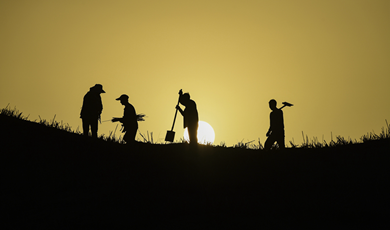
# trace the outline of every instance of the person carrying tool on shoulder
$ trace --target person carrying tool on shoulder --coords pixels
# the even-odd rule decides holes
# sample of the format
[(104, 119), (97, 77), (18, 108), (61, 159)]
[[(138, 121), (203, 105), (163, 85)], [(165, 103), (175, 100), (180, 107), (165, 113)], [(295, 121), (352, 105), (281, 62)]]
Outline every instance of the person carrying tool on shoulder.
[(138, 128), (138, 124), (137, 120), (138, 118), (135, 109), (132, 104), (129, 103), (128, 99), (129, 99), (128, 95), (124, 94), (115, 100), (119, 100), (121, 104), (125, 106), (124, 110), (124, 114), (122, 118), (113, 117), (112, 122), (116, 122), (118, 121), (122, 123), (123, 128), (122, 132), (124, 132), (123, 140), (128, 144), (136, 143), (135, 142), (135, 138)]
[[(276, 100), (272, 99), (269, 102), (269, 106), (272, 111), (270, 114), (270, 126), (268, 131), (266, 135), (268, 137), (265, 143), (264, 150), (270, 150), (272, 146), (276, 141), (280, 149), (284, 149), (285, 147), (285, 133), (284, 129), (283, 112), (282, 110), (277, 108), (276, 106), (277, 104)], [(289, 106), (291, 105), (286, 105)]]
[(183, 123), (184, 128), (188, 128), (189, 139), (191, 145), (197, 145), (198, 140), (197, 139), (198, 122), (199, 120), (197, 108), (196, 103), (192, 100), (190, 98), (190, 94), (188, 93), (183, 93), (185, 94), (180, 94), (180, 98), (179, 100), (180, 104), (181, 104), (185, 106), (185, 110), (183, 111), (180, 106), (181, 105), (177, 105), (176, 108), (180, 112), (183, 117)]

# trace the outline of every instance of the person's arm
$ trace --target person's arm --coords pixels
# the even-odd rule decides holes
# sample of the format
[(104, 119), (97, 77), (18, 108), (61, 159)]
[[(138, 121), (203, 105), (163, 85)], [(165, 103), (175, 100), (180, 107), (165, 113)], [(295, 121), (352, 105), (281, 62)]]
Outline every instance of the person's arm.
[(84, 110), (85, 96), (84, 96), (82, 105), (80, 113), (80, 118), (82, 118), (84, 111)]
[(99, 105), (98, 111), (99, 109), (98, 113), (99, 111), (99, 118), (101, 113), (102, 113), (103, 107), (101, 97), (99, 94), (99, 102), (98, 107)]
[(270, 125), (269, 129), (266, 134), (267, 137), (271, 135), (272, 131), (272, 115), (271, 117), (272, 112), (270, 115)]
[(184, 116), (184, 112), (178, 104), (176, 107), (176, 109), (182, 114), (180, 115)]
[(137, 116), (134, 107), (130, 106), (132, 107), (125, 108), (123, 117), (119, 118), (120, 117), (113, 117), (111, 121), (113, 122), (117, 122), (118, 121), (122, 123), (132, 121), (134, 120), (137, 121)]
[(270, 127), (268, 131), (266, 134), (267, 137), (271, 135), (272, 131)]

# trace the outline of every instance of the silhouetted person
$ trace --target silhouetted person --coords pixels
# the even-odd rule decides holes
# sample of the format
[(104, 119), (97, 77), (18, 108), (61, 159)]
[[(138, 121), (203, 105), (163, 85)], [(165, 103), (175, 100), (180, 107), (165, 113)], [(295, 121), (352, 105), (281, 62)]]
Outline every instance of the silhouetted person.
[(183, 111), (178, 104), (175, 109), (178, 109), (182, 115), (183, 117), (184, 124), (184, 128), (187, 128), (189, 136), (190, 144), (195, 145), (197, 145), (198, 140), (197, 139), (198, 121), (199, 121), (197, 108), (196, 104), (192, 99), (191, 101), (190, 97), (189, 93), (185, 93), (180, 95), (179, 101), (181, 104), (185, 106), (185, 110)]
[(128, 95), (124, 94), (115, 100), (119, 100), (121, 104), (125, 106), (124, 110), (124, 114), (122, 118), (118, 118), (114, 117), (111, 122), (116, 122), (118, 121), (122, 123), (123, 128), (122, 132), (125, 133), (123, 137), (123, 139), (127, 144), (131, 144), (135, 142), (135, 137), (138, 129), (138, 125), (136, 112), (134, 106), (129, 103), (128, 99), (129, 99)]
[(266, 135), (268, 137), (265, 143), (264, 149), (266, 150), (270, 150), (272, 146), (276, 141), (280, 149), (284, 149), (285, 147), (285, 136), (284, 127), (283, 114), (282, 110), (277, 108), (276, 106), (277, 104), (276, 100), (273, 99), (269, 101), (269, 106), (272, 111), (270, 114), (270, 126), (268, 131)]
[(89, 132), (89, 127), (91, 130), (92, 137), (97, 137), (98, 125), (98, 120), (100, 120), (100, 116), (103, 108), (100, 94), (105, 92), (102, 88), (102, 84), (96, 84), (95, 86), (91, 87), (89, 92), (87, 92), (83, 99), (83, 103), (80, 115), (81, 120), (82, 118), (83, 134), (88, 136)]

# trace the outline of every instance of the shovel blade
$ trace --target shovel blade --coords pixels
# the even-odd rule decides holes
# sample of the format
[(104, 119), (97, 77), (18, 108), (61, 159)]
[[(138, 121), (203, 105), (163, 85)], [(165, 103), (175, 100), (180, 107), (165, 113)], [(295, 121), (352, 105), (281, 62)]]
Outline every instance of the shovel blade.
[(174, 140), (175, 132), (173, 131), (169, 131), (168, 129), (165, 139), (165, 141), (173, 142)]

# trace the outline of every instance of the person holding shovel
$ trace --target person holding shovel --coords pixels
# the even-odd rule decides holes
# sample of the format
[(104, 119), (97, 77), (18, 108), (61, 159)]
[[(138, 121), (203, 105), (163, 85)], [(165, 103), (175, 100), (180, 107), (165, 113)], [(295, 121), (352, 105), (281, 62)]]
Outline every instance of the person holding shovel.
[(135, 109), (132, 104), (130, 104), (128, 100), (129, 96), (125, 94), (124, 94), (115, 100), (119, 100), (121, 104), (125, 106), (124, 110), (124, 114), (122, 118), (113, 117), (112, 122), (116, 122), (118, 121), (122, 123), (123, 128), (122, 132), (125, 133), (123, 137), (123, 140), (128, 144), (136, 143), (135, 142), (135, 138), (138, 128), (138, 121), (137, 123), (138, 118)]
[(89, 91), (85, 95), (83, 99), (83, 101), (82, 108), (80, 113), (80, 117), (82, 120), (83, 134), (87, 137), (89, 133), (89, 129), (91, 129), (91, 131), (92, 137), (96, 137), (97, 139), (98, 126), (98, 122), (100, 119), (101, 114), (103, 109), (102, 102), (100, 94), (105, 92), (102, 88), (102, 84), (95, 84), (95, 86), (91, 87)]
[(199, 121), (197, 108), (196, 103), (192, 100), (190, 98), (190, 94), (188, 93), (183, 93), (185, 94), (180, 93), (180, 96), (179, 100), (180, 104), (184, 105), (185, 107), (184, 112), (181, 108), (179, 104), (175, 108), (180, 112), (183, 117), (184, 124), (184, 128), (188, 128), (189, 139), (191, 145), (197, 145), (198, 140), (197, 139), (198, 121)]
[[(269, 102), (269, 106), (272, 111), (270, 114), (270, 126), (268, 131), (266, 134), (267, 138), (268, 137), (265, 143), (264, 150), (270, 150), (272, 146), (276, 141), (280, 149), (284, 149), (285, 147), (285, 133), (284, 129), (283, 112), (282, 110), (277, 108), (276, 106), (277, 104), (276, 100), (272, 99)], [(288, 102), (289, 105), (286, 106), (292, 106)]]

